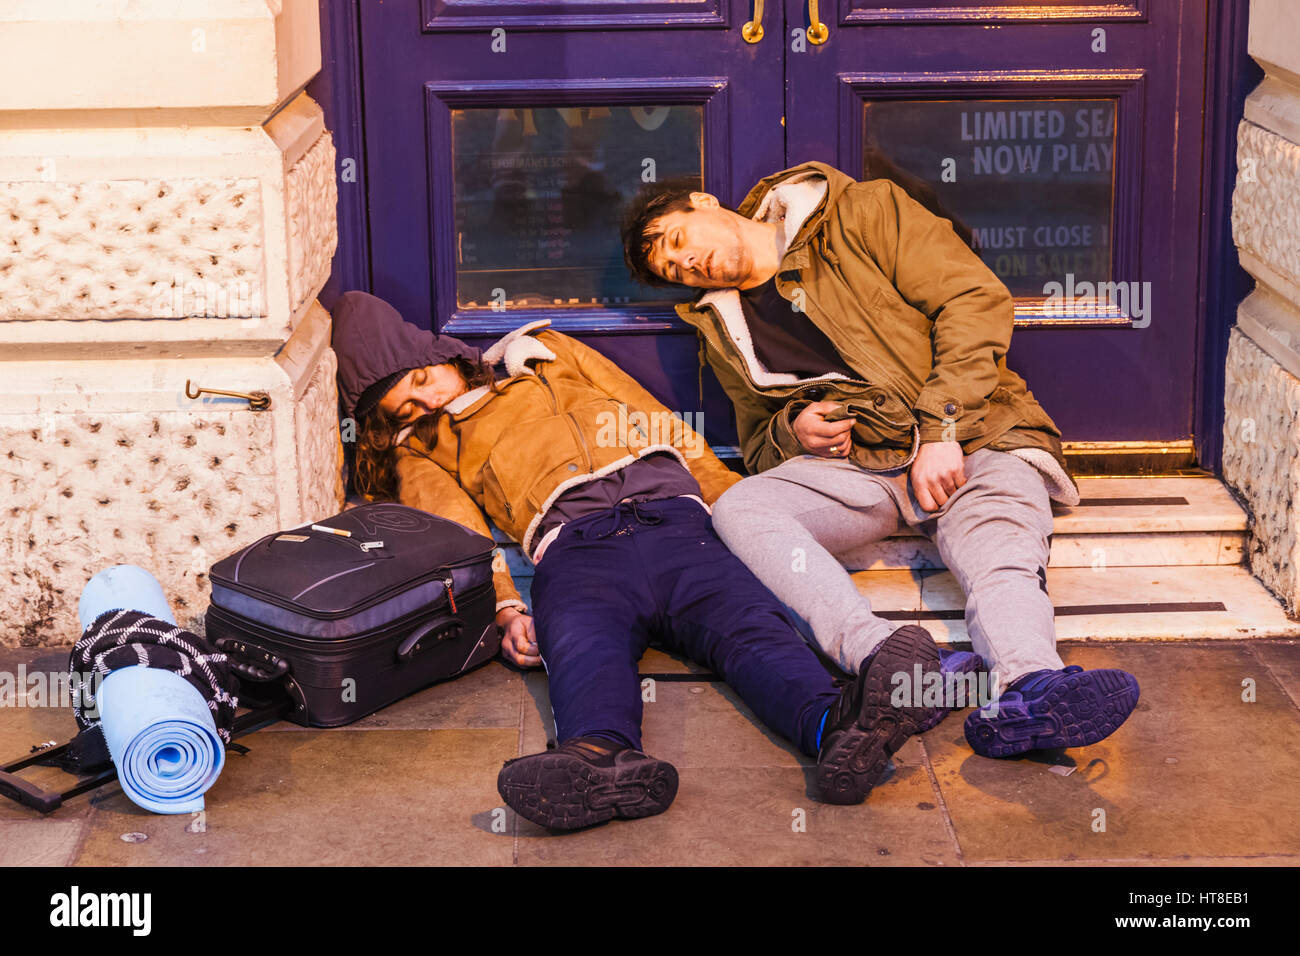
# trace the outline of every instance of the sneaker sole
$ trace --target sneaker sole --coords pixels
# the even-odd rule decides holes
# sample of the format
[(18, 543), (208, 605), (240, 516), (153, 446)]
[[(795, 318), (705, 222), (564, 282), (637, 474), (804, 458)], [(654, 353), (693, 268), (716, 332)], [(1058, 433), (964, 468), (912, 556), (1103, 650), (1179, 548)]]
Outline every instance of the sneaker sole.
[(1027, 715), (1019, 717), (988, 716), (977, 710), (967, 717), (964, 734), (972, 749), (981, 756), (1000, 758), (1022, 754), (1033, 750), (1088, 746), (1106, 738), (1124, 723), (1136, 707), (1140, 692), (1136, 679), (1122, 670), (1096, 670), (1070, 675), (1050, 693), (1029, 705)]
[(853, 726), (843, 732), (817, 763), (816, 783), (822, 799), (829, 804), (849, 805), (861, 803), (885, 775), (891, 756), (927, 722), (933, 719), (935, 707), (898, 708), (889, 703), (893, 688), (892, 675), (901, 671), (912, 675), (915, 663), (921, 663), (923, 672), (939, 669), (938, 647), (928, 637), (912, 634), (900, 635), (896, 633), (887, 639), (873, 658), (864, 683), (864, 705)]
[(507, 804), (521, 817), (548, 829), (573, 830), (596, 825), (617, 817), (630, 819), (651, 816), (665, 811), (672, 803), (678, 788), (678, 775), (672, 764), (654, 759), (608, 768), (595, 767), (581, 758), (565, 754), (545, 754), (514, 761), (502, 768), (498, 778), (498, 791)]

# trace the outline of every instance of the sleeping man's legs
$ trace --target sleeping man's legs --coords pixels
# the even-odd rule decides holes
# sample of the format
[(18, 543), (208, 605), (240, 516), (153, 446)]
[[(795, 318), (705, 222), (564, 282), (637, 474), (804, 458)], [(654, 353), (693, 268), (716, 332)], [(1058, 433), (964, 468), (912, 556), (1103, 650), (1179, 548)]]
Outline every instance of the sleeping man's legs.
[[(880, 683), (885, 693), (861, 691), (856, 684), (841, 692), (795, 628), (785, 608), (718, 539), (702, 506), (686, 497), (620, 505), (567, 524), (538, 563), (533, 589), (539, 649), (547, 669), (559, 749), (506, 763), (498, 783), (504, 799), (521, 815), (545, 826), (568, 830), (616, 817), (646, 816), (666, 809), (677, 789), (673, 767), (640, 753), (641, 688), (636, 664), (652, 636), (710, 669), (730, 685), (763, 722), (835, 773), (822, 796), (840, 802), (859, 802), (882, 775), (889, 756), (930, 713), (922, 707), (896, 710), (886, 728), (877, 711), (889, 705), (887, 680)], [(936, 669), (938, 657), (932, 643), (907, 644), (899, 643), (879, 663), (897, 669)], [(831, 710), (844, 719), (822, 725)]]

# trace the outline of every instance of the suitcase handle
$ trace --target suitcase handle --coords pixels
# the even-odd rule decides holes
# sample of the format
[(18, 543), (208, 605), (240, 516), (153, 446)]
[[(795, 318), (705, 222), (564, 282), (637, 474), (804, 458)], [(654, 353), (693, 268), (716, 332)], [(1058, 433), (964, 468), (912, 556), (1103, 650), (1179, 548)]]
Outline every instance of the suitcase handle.
[(62, 794), (45, 790), (8, 772), (0, 772), (0, 794), (21, 804), (45, 814), (59, 808), (62, 804)]
[(257, 682), (269, 682), (277, 680), (289, 672), (290, 665), (288, 660), (276, 656), (262, 648), (228, 637), (221, 637), (216, 642), (217, 648), (227, 654), (229, 666), (238, 676)]
[(457, 637), (463, 631), (464, 622), (456, 617), (446, 621), (439, 621), (428, 624), (418, 629), (401, 643), (396, 651), (399, 661), (409, 661), (426, 647)]

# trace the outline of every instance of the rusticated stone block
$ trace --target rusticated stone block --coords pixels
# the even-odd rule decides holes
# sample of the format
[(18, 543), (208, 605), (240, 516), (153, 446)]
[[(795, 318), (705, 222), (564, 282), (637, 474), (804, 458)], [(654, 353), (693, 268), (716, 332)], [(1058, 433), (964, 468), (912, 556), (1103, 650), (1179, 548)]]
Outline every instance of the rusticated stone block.
[(1283, 601), (1290, 616), (1296, 616), (1300, 591), (1300, 538), (1296, 505), (1300, 488), (1300, 380), (1291, 375), (1236, 327), (1232, 330), (1226, 368), (1223, 474), (1225, 481), (1241, 495), (1252, 515), (1252, 538), (1247, 552), (1251, 570)]
[(301, 520), (308, 521), (326, 517), (339, 511), (343, 497), (342, 467), (343, 457), (339, 435), (336, 379), (337, 362), (333, 350), (326, 349), (315, 369), (304, 393), (295, 405), (295, 432), (299, 482), (298, 498)]
[(254, 179), (214, 180), (178, 179), (174, 180), (122, 180), (78, 183), (12, 182), (0, 184), (0, 319), (93, 319), (213, 317), (250, 317), (266, 315), (261, 185)]
[(277, 527), (277, 500), (273, 458), (266, 452), (274, 440), (271, 415), (232, 408), (225, 410), (51, 414), (40, 417), (0, 415), (0, 484), (5, 498), (3, 524), (10, 551), (0, 590), (1, 639), (7, 644), (60, 644), (73, 642), (79, 634), (76, 610), (81, 589), (94, 573), (115, 563), (141, 564), (160, 579), (182, 626), (195, 627), (207, 604), (207, 569), (216, 557)]
[[(66, 644), (78, 637), (77, 604), (81, 590), (92, 575), (115, 563), (144, 566), (159, 579), (182, 625), (200, 631), (209, 593), (208, 568), (223, 556), (271, 532), (333, 514), (342, 506), (341, 450), (337, 418), (336, 359), (329, 347), (329, 314), (314, 302), (298, 331), (275, 359), (180, 359), (60, 362), (5, 362), (0, 392), (0, 533), (7, 560), (0, 569), (0, 644)], [(268, 393), (270, 408), (254, 412), (244, 400), (218, 396), (186, 397), (186, 380), (197, 386)]]
[(326, 131), (289, 170), (286, 177), (286, 203), (289, 220), (288, 273), (291, 311), (296, 312), (309, 297), (314, 296), (328, 278), (337, 243), (335, 153), (331, 135)]
[(1292, 285), (1300, 285), (1300, 146), (1270, 131), (1243, 120), (1238, 131), (1238, 170), (1232, 210), (1232, 223), (1234, 239), (1242, 254), (1261, 261)]

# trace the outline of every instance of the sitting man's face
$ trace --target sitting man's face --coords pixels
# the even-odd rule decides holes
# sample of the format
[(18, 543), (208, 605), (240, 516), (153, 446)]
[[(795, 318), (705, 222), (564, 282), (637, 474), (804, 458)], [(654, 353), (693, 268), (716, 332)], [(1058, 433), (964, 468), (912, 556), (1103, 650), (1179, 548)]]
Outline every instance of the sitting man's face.
[(645, 235), (654, 241), (649, 257), (650, 268), (658, 275), (671, 282), (691, 287), (706, 288), (729, 288), (743, 285), (753, 270), (753, 257), (743, 231), (746, 220), (736, 213), (720, 207), (715, 196), (703, 192), (692, 192), (690, 196), (692, 209), (668, 212), (649, 223)]

